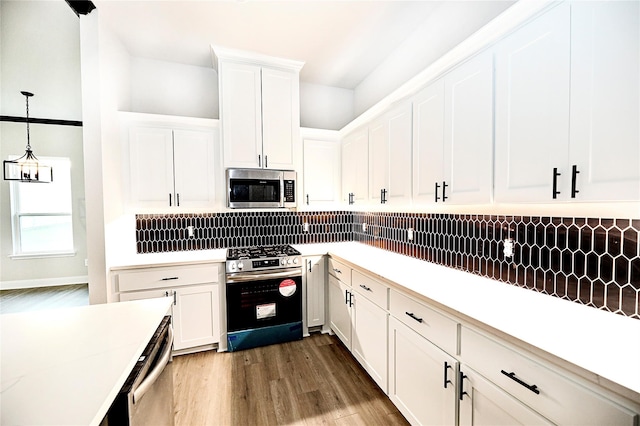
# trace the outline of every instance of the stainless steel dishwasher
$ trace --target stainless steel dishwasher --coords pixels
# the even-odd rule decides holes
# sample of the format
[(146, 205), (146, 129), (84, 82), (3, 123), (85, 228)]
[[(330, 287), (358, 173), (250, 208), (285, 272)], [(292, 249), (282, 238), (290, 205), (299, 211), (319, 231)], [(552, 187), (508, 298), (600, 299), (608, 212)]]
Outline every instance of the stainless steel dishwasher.
[(113, 403), (101, 425), (128, 425), (132, 426), (147, 425), (152, 426), (174, 425), (172, 357), (173, 335), (170, 316), (166, 316), (161, 323), (133, 369), (123, 387)]

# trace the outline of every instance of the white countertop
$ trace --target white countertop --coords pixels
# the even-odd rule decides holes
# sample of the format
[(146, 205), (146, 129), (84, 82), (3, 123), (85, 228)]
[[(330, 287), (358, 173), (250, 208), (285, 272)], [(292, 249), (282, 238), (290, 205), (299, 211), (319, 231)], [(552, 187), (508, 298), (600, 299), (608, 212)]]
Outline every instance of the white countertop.
[(378, 276), (401, 286), (431, 301), (441, 304), (455, 313), (460, 313), (571, 363), (592, 373), (640, 394), (640, 338), (640, 320), (610, 313), (569, 301), (462, 271), (423, 261), (355, 242), (332, 245), (328, 250), (330, 254), (369, 271)]
[(169, 312), (171, 300), (166, 298), (0, 315), (0, 424), (5, 425), (96, 425), (100, 423), (162, 319)]
[[(303, 244), (293, 245), (304, 256), (331, 254), (415, 293), (429, 302), (436, 302), (452, 312), (466, 316), (579, 367), (595, 375), (622, 386), (640, 395), (640, 363), (625, 361), (640, 359), (640, 320), (632, 319), (473, 274), (405, 256), (356, 242), (341, 242), (337, 243)], [(225, 262), (225, 249), (214, 250), (135, 255), (113, 269), (209, 262)]]
[(226, 262), (226, 249), (214, 249), (212, 250), (205, 250), (183, 251), (159, 253), (133, 254), (123, 255), (111, 261), (110, 266), (110, 270), (115, 270), (162, 266), (170, 266), (192, 264), (205, 263)]

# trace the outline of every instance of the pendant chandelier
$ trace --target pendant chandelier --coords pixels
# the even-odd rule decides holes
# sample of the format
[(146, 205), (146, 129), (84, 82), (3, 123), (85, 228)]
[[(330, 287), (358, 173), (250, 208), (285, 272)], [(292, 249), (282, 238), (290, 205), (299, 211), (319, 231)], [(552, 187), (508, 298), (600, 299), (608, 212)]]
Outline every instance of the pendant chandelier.
[(33, 93), (22, 91), (22, 95), (26, 97), (26, 113), (27, 135), (26, 153), (21, 157), (14, 160), (3, 160), (4, 172), (4, 180), (13, 181), (41, 183), (49, 183), (53, 181), (53, 172), (51, 166), (42, 165), (32, 151), (30, 143), (29, 112), (29, 97), (33, 97)]

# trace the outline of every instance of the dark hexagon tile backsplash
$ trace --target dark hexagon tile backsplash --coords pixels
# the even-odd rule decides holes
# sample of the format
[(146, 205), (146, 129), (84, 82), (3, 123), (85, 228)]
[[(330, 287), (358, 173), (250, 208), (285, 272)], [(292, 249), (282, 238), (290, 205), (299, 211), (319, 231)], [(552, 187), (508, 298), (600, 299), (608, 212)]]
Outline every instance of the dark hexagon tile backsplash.
[[(284, 212), (243, 212), (196, 214), (136, 215), (136, 237), (138, 253), (164, 252), (278, 244), (295, 244), (355, 241), (494, 279), (640, 320), (640, 219), (575, 218), (409, 213), (379, 213), (332, 211), (326, 212)], [(505, 239), (513, 240), (513, 256), (506, 259), (503, 252)], [(194, 238), (188, 238), (187, 226), (194, 226)], [(408, 240), (408, 227), (414, 230), (414, 240)], [(304, 232), (304, 223), (309, 223), (309, 232)], [(362, 223), (368, 224), (364, 232)]]

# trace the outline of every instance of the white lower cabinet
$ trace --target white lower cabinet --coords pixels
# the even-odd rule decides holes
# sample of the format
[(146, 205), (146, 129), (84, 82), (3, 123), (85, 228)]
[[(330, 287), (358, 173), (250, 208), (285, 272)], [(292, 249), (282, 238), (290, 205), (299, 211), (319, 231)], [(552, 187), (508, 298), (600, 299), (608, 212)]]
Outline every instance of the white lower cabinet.
[(463, 364), (460, 369), (462, 379), (459, 383), (460, 388), (459, 417), (459, 425), (491, 426), (534, 425), (547, 425), (554, 424), (524, 405), (516, 399), (490, 382), (474, 371)]
[(326, 269), (325, 265), (326, 261), (324, 256), (312, 256), (304, 258), (304, 279), (306, 283), (306, 317), (307, 327), (322, 327), (325, 323), (325, 315)]
[(418, 425), (456, 425), (456, 392), (457, 360), (442, 350), (394, 317), (389, 317), (389, 337), (388, 341), (389, 353), (389, 396), (391, 400), (410, 423)]
[(352, 317), (351, 313), (352, 309), (352, 294), (350, 286), (347, 285), (340, 281), (333, 275), (329, 275), (328, 282), (328, 286), (330, 321), (330, 328), (351, 352), (352, 346)]
[(174, 299), (171, 310), (174, 333), (174, 351), (191, 352), (194, 348), (203, 349), (209, 349), (220, 340), (220, 326), (221, 320), (219, 284), (222, 280), (221, 272), (225, 267), (217, 265), (195, 265), (176, 267), (148, 268), (114, 272), (113, 277), (115, 287), (121, 302), (161, 297), (170, 297)]

